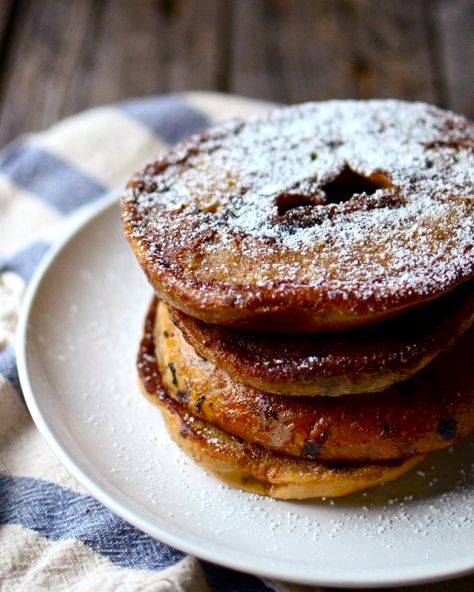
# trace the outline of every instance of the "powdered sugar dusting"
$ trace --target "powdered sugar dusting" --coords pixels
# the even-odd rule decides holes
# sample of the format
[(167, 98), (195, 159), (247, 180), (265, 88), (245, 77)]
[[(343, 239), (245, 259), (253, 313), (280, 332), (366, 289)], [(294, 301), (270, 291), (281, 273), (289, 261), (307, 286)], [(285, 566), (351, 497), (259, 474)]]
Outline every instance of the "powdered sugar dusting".
[[(185, 280), (251, 287), (253, 297), (259, 299), (259, 288), (272, 288), (274, 297), (281, 297), (290, 283), (317, 289), (320, 298), (355, 306), (354, 302), (366, 302), (376, 310), (394, 298), (424, 296), (442, 292), (474, 272), (473, 188), (474, 184), (474, 130), (464, 118), (427, 105), (390, 100), (366, 101), (330, 101), (280, 109), (244, 124), (234, 121), (179, 146), (166, 160), (148, 167), (132, 181), (124, 198), (124, 221), (132, 226), (128, 236), (135, 241), (143, 241), (158, 267), (165, 267)], [(344, 188), (343, 174), (348, 171), (368, 180), (378, 177), (371, 190)], [(350, 194), (332, 199), (323, 189), (340, 177), (342, 190)], [(291, 206), (282, 212), (277, 205), (284, 198)]]

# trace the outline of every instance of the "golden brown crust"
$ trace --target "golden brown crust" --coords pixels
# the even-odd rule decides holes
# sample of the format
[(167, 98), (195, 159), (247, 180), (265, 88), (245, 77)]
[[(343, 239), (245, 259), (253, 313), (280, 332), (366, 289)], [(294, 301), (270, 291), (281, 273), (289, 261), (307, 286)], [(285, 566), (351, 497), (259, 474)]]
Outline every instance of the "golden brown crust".
[(424, 367), (441, 352), (449, 348), (458, 336), (471, 326), (474, 315), (474, 282), (470, 282), (453, 293), (417, 311), (399, 317), (395, 320), (350, 332), (293, 336), (273, 334), (242, 333), (221, 326), (204, 323), (170, 306), (168, 308), (172, 321), (182, 333), (185, 339), (199, 354), (227, 372), (232, 378), (268, 393), (291, 395), (317, 395), (334, 396), (382, 391), (394, 383), (406, 379)]
[(474, 347), (474, 330), (460, 338), (452, 350), (440, 355), (425, 369), (407, 381), (394, 386), (381, 393), (364, 395), (349, 395), (338, 397), (291, 397), (267, 394), (233, 380), (226, 373), (198, 355), (171, 323), (165, 303), (160, 303), (155, 325), (155, 353), (162, 380), (168, 394), (182, 404), (192, 414), (232, 434), (270, 449), (301, 457), (314, 458), (325, 461), (376, 461), (406, 457), (448, 447), (474, 430), (474, 377), (469, 365)]
[(249, 330), (293, 333), (343, 329), (377, 322), (439, 297), (474, 275), (473, 209), (474, 127), (462, 117), (417, 102), (379, 101), (331, 101), (280, 109), (265, 117), (221, 126), (183, 143), (163, 159), (145, 168), (132, 179), (121, 203), (125, 232), (143, 269), (160, 297), (192, 316), (208, 322)]
[(229, 485), (259, 494), (281, 499), (297, 499), (342, 496), (395, 479), (412, 468), (425, 457), (419, 455), (399, 461), (356, 464), (326, 464), (313, 460), (299, 459), (269, 451), (260, 446), (245, 441), (200, 420), (191, 414), (180, 404), (165, 393), (155, 359), (153, 365), (153, 339), (150, 333), (151, 321), (148, 315), (137, 361), (140, 381), (144, 394), (160, 408), (171, 436), (181, 449), (199, 464)]
[(178, 446), (198, 464), (229, 485), (251, 492), (279, 499), (300, 499), (326, 497), (339, 497), (396, 479), (422, 461), (425, 456), (416, 456), (399, 461), (380, 463), (368, 463), (360, 465), (325, 465), (315, 461), (309, 461), (276, 454), (254, 444), (250, 444), (210, 425), (205, 423), (186, 413), (170, 398), (156, 400), (160, 406), (169, 433)]

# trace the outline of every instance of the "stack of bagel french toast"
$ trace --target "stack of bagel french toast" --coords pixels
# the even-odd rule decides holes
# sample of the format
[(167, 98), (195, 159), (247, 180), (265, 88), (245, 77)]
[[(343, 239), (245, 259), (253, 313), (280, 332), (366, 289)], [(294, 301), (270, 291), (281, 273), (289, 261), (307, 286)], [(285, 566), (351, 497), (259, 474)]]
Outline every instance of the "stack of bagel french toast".
[(146, 316), (137, 365), (143, 392), (161, 408), (169, 433), (181, 449), (207, 470), (232, 486), (283, 499), (340, 496), (397, 478), (420, 462), (429, 452), (451, 446), (474, 430), (473, 322), (474, 308), (474, 126), (462, 117), (426, 104), (389, 100), (318, 102), (277, 109), (266, 115), (220, 125), (177, 145), (172, 151), (136, 174), (127, 186), (121, 205), (125, 233), (155, 293)]

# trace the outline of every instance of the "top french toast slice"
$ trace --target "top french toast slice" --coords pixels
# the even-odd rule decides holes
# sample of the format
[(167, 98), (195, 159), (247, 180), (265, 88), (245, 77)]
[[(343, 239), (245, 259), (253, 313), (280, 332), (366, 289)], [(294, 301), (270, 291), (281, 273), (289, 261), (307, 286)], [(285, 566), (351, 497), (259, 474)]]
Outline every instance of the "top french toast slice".
[(390, 100), (330, 101), (283, 108), (245, 122), (234, 121), (209, 130), (178, 145), (169, 154), (136, 174), (128, 185), (122, 200), (122, 216), (126, 235), (144, 271), (160, 297), (182, 311), (203, 321), (254, 331), (300, 333), (340, 330), (371, 324), (440, 297), (474, 275), (474, 126), (462, 117), (425, 104)]

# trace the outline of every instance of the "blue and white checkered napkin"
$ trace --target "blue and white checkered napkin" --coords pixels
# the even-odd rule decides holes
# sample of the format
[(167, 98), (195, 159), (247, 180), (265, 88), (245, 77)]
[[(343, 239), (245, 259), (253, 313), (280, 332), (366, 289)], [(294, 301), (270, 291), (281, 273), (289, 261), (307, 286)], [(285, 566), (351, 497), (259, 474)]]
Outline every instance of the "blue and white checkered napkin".
[[(49, 590), (112, 591), (209, 592), (303, 591), (309, 588), (259, 579), (196, 560), (144, 534), (110, 512), (87, 493), (56, 460), (37, 431), (21, 399), (13, 346), (17, 317), (25, 287), (39, 261), (63, 226), (77, 211), (95, 202), (111, 189), (124, 184), (136, 169), (175, 142), (217, 121), (267, 109), (269, 104), (210, 93), (189, 94), (143, 99), (94, 109), (60, 122), (45, 132), (28, 136), (6, 147), (0, 154), (0, 588), (2, 592)], [(459, 585), (454, 582), (451, 590), (472, 590), (473, 579)]]

